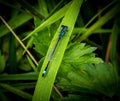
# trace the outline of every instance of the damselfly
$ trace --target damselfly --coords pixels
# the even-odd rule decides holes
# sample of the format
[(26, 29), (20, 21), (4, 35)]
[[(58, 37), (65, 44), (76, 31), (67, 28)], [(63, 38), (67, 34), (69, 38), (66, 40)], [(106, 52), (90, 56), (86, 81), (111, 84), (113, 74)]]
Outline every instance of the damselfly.
[(58, 44), (61, 39), (64, 35), (68, 29), (68, 26), (62, 25), (61, 26), (61, 27), (59, 35), (57, 40), (53, 48), (52, 49), (52, 50), (48, 56), (49, 58), (48, 57), (48, 62), (45, 69), (44, 70), (42, 74), (42, 77), (44, 77), (45, 73), (46, 75), (47, 69), (48, 67), (54, 53), (54, 51), (55, 51)]

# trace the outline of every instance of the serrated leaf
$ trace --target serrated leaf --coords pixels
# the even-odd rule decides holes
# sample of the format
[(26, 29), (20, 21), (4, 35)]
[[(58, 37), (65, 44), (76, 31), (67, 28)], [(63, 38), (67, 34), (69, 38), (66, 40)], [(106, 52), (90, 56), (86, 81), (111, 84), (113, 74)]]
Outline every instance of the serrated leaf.
[(94, 77), (93, 86), (94, 84), (94, 89), (95, 89), (101, 93), (102, 93), (108, 96), (114, 96), (112, 95), (116, 92), (118, 85), (118, 77), (116, 69), (110, 64), (96, 64), (95, 66), (91, 65), (92, 66), (88, 67), (87, 66), (88, 70), (86, 69), (87, 72), (93, 77)]
[(110, 64), (105, 64), (101, 63), (99, 64), (94, 65), (90, 64), (86, 64), (84, 65), (84, 69), (81, 71), (80, 69), (76, 68), (73, 67), (66, 77), (67, 80), (68, 78), (68, 82), (72, 85), (71, 86), (86, 88), (86, 89), (95, 91), (110, 97), (112, 97), (115, 93), (118, 87), (118, 75), (116, 69)]
[(81, 63), (85, 64), (83, 63), (99, 63), (103, 62), (102, 59), (98, 58), (96, 58), (94, 53), (92, 53), (95, 49), (96, 51), (96, 47), (85, 46), (85, 44), (83, 43), (79, 44), (81, 43), (74, 43), (70, 44), (70, 45), (66, 51), (63, 59), (64, 62), (76, 64), (75, 63), (79, 64), (78, 63), (82, 64)]

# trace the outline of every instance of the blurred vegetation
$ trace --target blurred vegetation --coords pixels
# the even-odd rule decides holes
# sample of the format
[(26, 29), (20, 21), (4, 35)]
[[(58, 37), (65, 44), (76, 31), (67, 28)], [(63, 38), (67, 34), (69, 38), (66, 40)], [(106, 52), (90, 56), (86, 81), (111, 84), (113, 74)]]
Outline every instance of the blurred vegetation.
[[(120, 8), (119, 10), (120, 4), (119, 0), (60, 0), (62, 1), (54, 0), (0, 0), (0, 101), (62, 101), (115, 101), (120, 101), (120, 79), (119, 75), (120, 71), (120, 47), (119, 43), (120, 35), (119, 36), (120, 30)], [(61, 29), (61, 25), (64, 25), (68, 27), (68, 29), (65, 34), (62, 38), (58, 43), (54, 53), (51, 60), (49, 60), (49, 55), (53, 49), (54, 45), (55, 45)], [(47, 73), (44, 78), (42, 75), (43, 71), (49, 61), (50, 61), (47, 69)]]

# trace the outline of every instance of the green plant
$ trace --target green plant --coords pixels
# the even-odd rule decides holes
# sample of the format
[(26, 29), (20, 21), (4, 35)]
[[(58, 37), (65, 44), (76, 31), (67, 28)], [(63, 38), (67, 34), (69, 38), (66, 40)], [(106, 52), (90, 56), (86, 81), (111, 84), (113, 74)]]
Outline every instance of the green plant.
[[(117, 39), (119, 31), (119, 19), (118, 15), (120, 12), (119, 8), (120, 4), (119, 1), (115, 0), (111, 2), (107, 5), (99, 12), (95, 12), (91, 7), (95, 8), (95, 5), (91, 5), (92, 1), (75, 0), (69, 1), (61, 0), (60, 2), (53, 0), (42, 0), (27, 2), (23, 0), (14, 1), (14, 3), (6, 2), (8, 1), (0, 1), (0, 5), (11, 6), (9, 18), (5, 15), (6, 22), (1, 14), (0, 18), (5, 25), (1, 24), (0, 27), (0, 74), (0, 99), (3, 101), (12, 101), (17, 99), (18, 97), (23, 100), (42, 101), (55, 100), (66, 101), (73, 100), (80, 101), (78, 100), (87, 101), (90, 99), (93, 101), (102, 101), (111, 99), (117, 96), (120, 100), (119, 93), (119, 76), (118, 65), (116, 57), (117, 51), (116, 49), (117, 45)], [(59, 41), (56, 47), (54, 52), (50, 55), (55, 45), (61, 30), (62, 24), (68, 27), (65, 33)], [(108, 59), (110, 63), (105, 63), (104, 59), (101, 55), (102, 52), (102, 55), (108, 54)], [(104, 41), (104, 36), (108, 36), (111, 34), (112, 37), (107, 44), (105, 39)], [(108, 52), (109, 50), (105, 53), (108, 44), (112, 45), (111, 52)], [(41, 76), (47, 65), (48, 66), (45, 76)], [(14, 99), (7, 95), (11, 92), (14, 93)], [(101, 16), (103, 16), (98, 19), (95, 17)], [(107, 25), (112, 22), (111, 26)], [(102, 35), (99, 37), (100, 33)], [(88, 21), (85, 20), (88, 19)], [(48, 57), (51, 56), (51, 58)]]

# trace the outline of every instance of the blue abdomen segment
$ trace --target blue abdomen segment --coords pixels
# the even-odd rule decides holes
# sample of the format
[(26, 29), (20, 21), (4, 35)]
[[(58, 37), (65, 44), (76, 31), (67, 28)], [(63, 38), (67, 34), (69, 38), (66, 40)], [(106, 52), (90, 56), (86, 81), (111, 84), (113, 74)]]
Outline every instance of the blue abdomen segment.
[(43, 77), (46, 73), (46, 70), (44, 70), (42, 74)]

